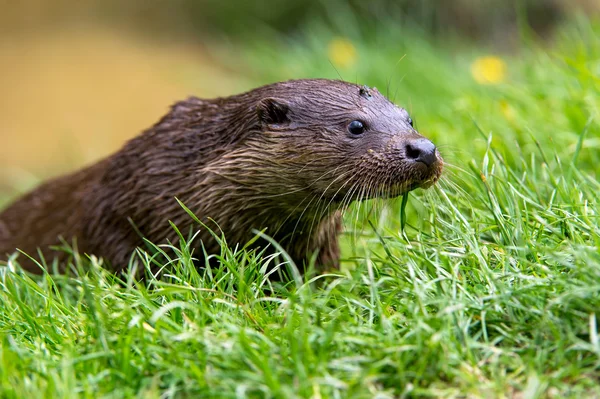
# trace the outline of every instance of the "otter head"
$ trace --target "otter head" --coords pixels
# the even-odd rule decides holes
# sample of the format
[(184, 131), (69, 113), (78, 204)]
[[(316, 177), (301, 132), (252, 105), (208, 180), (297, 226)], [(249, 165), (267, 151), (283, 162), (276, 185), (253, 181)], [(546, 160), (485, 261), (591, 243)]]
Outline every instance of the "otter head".
[(334, 203), (346, 202), (376, 197), (395, 197), (414, 189), (431, 187), (439, 178), (443, 167), (443, 161), (435, 145), (416, 131), (411, 118), (406, 110), (393, 104), (375, 89), (339, 81), (321, 80), (302, 80), (281, 83), (267, 87), (256, 107), (258, 123), (258, 139), (253, 140), (255, 149), (268, 148), (268, 152), (264, 152), (277, 181), (281, 182), (281, 195), (288, 193), (300, 198), (300, 193)]

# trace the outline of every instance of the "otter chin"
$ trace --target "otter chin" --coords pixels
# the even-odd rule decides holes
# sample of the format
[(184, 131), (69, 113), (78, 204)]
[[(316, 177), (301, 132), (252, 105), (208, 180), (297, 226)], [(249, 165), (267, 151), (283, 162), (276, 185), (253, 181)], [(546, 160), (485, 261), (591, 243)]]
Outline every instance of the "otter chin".
[[(253, 238), (256, 230), (264, 231), (281, 245), (302, 272), (316, 256), (316, 271), (339, 267), (338, 237), (342, 228), (342, 211), (350, 202), (375, 197), (387, 198), (401, 195), (416, 188), (427, 188), (436, 183), (442, 173), (443, 161), (435, 145), (417, 132), (407, 111), (389, 101), (376, 89), (336, 80), (314, 79), (288, 81), (264, 86), (242, 94), (213, 99), (189, 98), (176, 104), (154, 125), (124, 145), (121, 150), (91, 166), (47, 182), (17, 200), (0, 214), (0, 260), (19, 250), (36, 257), (41, 253), (47, 262), (56, 257), (64, 268), (68, 253), (54, 249), (63, 241), (76, 241), (79, 252), (102, 257), (107, 268), (117, 272), (129, 266), (136, 248), (145, 248), (144, 239), (158, 244), (178, 242), (178, 236), (169, 223), (174, 223), (181, 232), (199, 231), (193, 243), (199, 267), (208, 267), (203, 254), (218, 254), (221, 248), (209, 229), (222, 231), (230, 245), (245, 244)], [(33, 273), (42, 271), (33, 261), (22, 255), (18, 259), (22, 266)], [(195, 214), (205, 225), (197, 225), (180, 202)], [(256, 240), (252, 246), (269, 249), (266, 241)]]

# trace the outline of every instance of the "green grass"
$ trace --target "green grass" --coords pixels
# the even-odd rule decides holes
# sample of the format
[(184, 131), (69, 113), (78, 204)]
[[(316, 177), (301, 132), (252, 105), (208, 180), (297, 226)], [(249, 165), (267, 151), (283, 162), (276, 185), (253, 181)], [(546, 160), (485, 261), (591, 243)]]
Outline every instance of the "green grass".
[[(0, 270), (0, 387), (2, 397), (152, 397), (393, 398), (418, 397), (555, 397), (600, 397), (600, 226), (600, 185), (598, 178), (600, 159), (600, 28), (581, 20), (561, 33), (562, 39), (549, 48), (527, 42), (516, 56), (504, 56), (509, 72), (506, 83), (490, 87), (476, 84), (468, 72), (471, 61), (485, 51), (425, 41), (418, 34), (385, 25), (368, 35), (351, 35), (361, 57), (355, 67), (338, 71), (344, 78), (386, 89), (389, 78), (398, 103), (411, 109), (421, 131), (438, 143), (448, 164), (444, 179), (432, 190), (411, 194), (408, 207), (408, 226), (400, 231), (400, 201), (362, 203), (347, 214), (343, 272), (308, 279), (270, 288), (262, 270), (274, 261), (223, 247), (220, 269), (197, 272), (191, 265), (189, 247), (183, 242), (170, 277), (139, 284), (127, 276), (112, 276), (99, 268), (97, 259), (77, 261), (74, 276), (31, 277), (14, 267)], [(337, 77), (326, 57), (327, 31), (315, 30), (294, 42), (247, 45), (240, 57), (253, 86), (273, 80), (312, 76)]]

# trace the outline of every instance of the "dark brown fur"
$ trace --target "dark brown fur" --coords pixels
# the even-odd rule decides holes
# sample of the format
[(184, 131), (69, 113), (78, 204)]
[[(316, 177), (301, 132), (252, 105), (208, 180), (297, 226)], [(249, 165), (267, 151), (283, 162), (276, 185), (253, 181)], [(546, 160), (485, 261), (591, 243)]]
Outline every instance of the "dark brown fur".
[[(135, 248), (144, 246), (140, 233), (154, 243), (176, 241), (177, 237), (168, 222), (172, 221), (183, 233), (197, 227), (177, 202), (176, 197), (212, 228), (211, 219), (217, 222), (230, 244), (243, 244), (253, 237), (252, 229), (264, 230), (285, 248), (299, 267), (304, 267), (308, 255), (316, 254), (318, 268), (338, 267), (339, 252), (337, 238), (341, 230), (341, 209), (354, 200), (378, 196), (396, 196), (416, 187), (433, 185), (441, 173), (442, 162), (436, 150), (437, 161), (430, 166), (406, 159), (405, 144), (422, 137), (410, 126), (407, 112), (392, 104), (376, 90), (340, 81), (320, 80), (297, 80), (265, 86), (240, 95), (210, 100), (193, 98), (177, 103), (157, 124), (129, 142), (117, 153), (81, 171), (49, 181), (18, 200), (0, 214), (0, 255), (11, 253), (17, 248), (34, 256), (40, 247), (47, 259), (65, 255), (48, 249), (62, 237), (68, 241), (76, 238), (80, 252), (101, 256), (108, 261), (112, 270), (119, 271), (127, 265)], [(199, 237), (208, 253), (219, 252), (219, 245), (203, 227)], [(366, 121), (367, 131), (359, 136), (348, 133), (348, 124), (354, 120)], [(19, 261), (30, 271), (40, 271), (21, 254)]]

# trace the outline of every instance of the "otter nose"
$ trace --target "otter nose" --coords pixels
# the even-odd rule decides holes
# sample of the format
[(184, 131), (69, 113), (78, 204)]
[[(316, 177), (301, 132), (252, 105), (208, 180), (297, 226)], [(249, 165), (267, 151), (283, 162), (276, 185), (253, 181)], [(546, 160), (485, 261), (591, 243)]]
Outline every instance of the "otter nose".
[(425, 165), (430, 166), (435, 162), (437, 158), (435, 153), (436, 151), (436, 146), (430, 141), (424, 138), (422, 138), (411, 141), (405, 145), (405, 153), (407, 158), (415, 161), (424, 163)]

